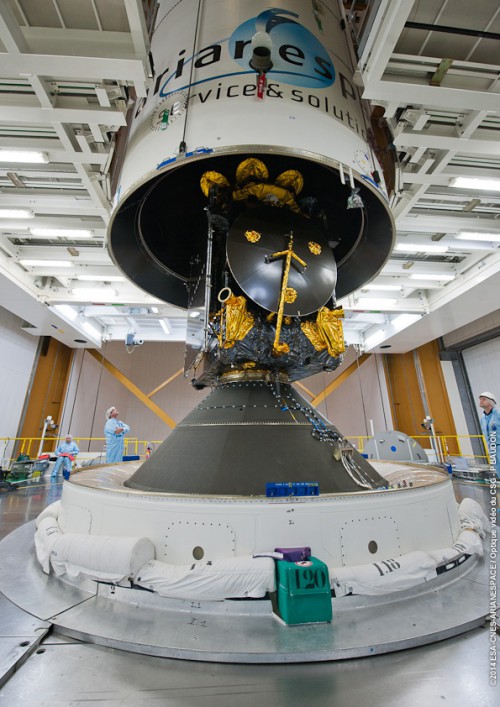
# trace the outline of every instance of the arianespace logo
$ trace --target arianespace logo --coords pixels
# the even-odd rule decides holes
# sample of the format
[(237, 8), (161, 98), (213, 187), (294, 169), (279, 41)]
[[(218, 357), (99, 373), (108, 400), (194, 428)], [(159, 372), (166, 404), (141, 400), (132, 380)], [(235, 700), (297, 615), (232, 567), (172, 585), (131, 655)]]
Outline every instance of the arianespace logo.
[[(175, 69), (166, 69), (156, 80), (154, 93), (158, 93), (163, 98), (176, 91), (217, 79), (246, 74), (256, 74), (249, 64), (252, 54), (251, 39), (258, 32), (265, 32), (270, 35), (272, 42), (271, 58), (273, 66), (269, 73), (269, 78), (286, 84), (310, 88), (326, 88), (335, 82), (335, 71), (331, 57), (316, 36), (293, 18), (298, 18), (298, 14), (285, 9), (271, 8), (244, 22), (235, 29), (231, 36), (203, 48), (191, 57), (185, 57), (186, 50), (180, 50)], [(228, 58), (240, 66), (241, 70), (202, 77), (202, 69), (213, 67)], [(186, 75), (188, 83), (178, 87), (176, 80)], [(188, 81), (192, 69), (196, 70), (193, 82)], [(223, 64), (228, 67), (227, 60)]]
[(307, 29), (290, 17), (299, 17), (295, 12), (274, 8), (263, 12), (256, 17), (245, 22), (236, 29), (229, 41), (229, 49), (236, 62), (247, 69), (253, 52), (248, 42), (243, 50), (243, 56), (239, 56), (238, 48), (256, 33), (262, 31), (270, 35), (272, 42), (273, 79), (286, 83), (306, 87), (327, 87), (335, 81), (335, 70), (327, 52), (315, 36)]

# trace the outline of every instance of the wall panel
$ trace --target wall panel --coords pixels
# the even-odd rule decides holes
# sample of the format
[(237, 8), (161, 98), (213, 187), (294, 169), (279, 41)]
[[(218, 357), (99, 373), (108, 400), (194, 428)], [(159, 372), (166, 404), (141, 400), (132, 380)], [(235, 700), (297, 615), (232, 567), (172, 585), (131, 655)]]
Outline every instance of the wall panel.
[[(0, 437), (15, 437), (17, 434), (25, 400), (29, 390), (30, 382), (38, 344), (38, 338), (26, 332), (21, 327), (23, 321), (0, 306), (0, 388), (2, 392), (2, 405), (0, 405)], [(0, 444), (0, 463), (5, 464), (3, 457), (11, 458), (12, 444), (4, 451), (4, 445)]]
[(478, 405), (478, 397), (481, 392), (487, 391), (491, 392), (497, 396), (497, 407), (500, 407), (500, 359), (500, 336), (491, 340), (463, 350), (463, 357), (473, 396), (479, 420), (479, 418), (482, 412)]
[[(89, 353), (79, 349), (72, 368), (63, 418), (63, 429), (78, 437), (102, 438), (105, 421), (105, 411), (112, 405), (119, 409), (120, 416), (131, 428), (129, 440), (137, 439), (142, 441), (163, 440), (170, 434), (171, 428), (155, 414)], [(122, 342), (108, 342), (99, 352), (146, 395), (150, 393), (184, 366), (184, 343), (147, 342), (134, 348), (130, 354)], [(210, 390), (196, 391), (182, 373), (150, 398), (176, 422), (180, 422)], [(96, 441), (92, 446), (88, 443), (82, 444), (82, 451), (101, 451), (103, 441)]]

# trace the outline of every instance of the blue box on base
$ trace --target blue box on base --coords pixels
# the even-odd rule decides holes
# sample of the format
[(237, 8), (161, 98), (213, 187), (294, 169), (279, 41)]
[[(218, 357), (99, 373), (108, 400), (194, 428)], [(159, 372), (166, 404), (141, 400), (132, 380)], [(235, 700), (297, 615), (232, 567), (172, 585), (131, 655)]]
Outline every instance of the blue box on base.
[(123, 462), (130, 461), (135, 461), (140, 460), (140, 456), (138, 455), (127, 455), (123, 456)]
[(287, 625), (330, 622), (332, 618), (332, 602), (328, 568), (325, 563), (315, 557), (311, 557), (307, 560), (296, 562), (276, 561), (276, 568), (278, 584), (277, 597), (277, 613)]
[(306, 496), (315, 496), (319, 495), (319, 482), (271, 482), (266, 484), (266, 497)]

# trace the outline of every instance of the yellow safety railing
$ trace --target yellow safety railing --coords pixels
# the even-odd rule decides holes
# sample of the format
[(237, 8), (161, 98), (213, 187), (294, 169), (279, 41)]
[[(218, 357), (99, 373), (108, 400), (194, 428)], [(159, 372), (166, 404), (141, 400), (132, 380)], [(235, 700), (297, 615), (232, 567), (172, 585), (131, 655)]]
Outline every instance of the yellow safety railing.
[[(416, 435), (411, 437), (425, 449), (434, 452), (438, 461), (444, 462), (451, 456), (458, 456), (468, 459), (473, 459), (481, 464), (488, 464), (489, 457), (487, 444), (483, 435)], [(0, 437), (0, 465), (6, 469), (10, 468), (11, 463), (17, 459), (20, 454), (24, 454), (33, 459), (37, 458), (42, 437)], [(156, 449), (164, 440), (140, 440), (136, 438), (126, 437), (124, 441), (124, 455), (146, 457), (149, 445), (153, 445)], [(74, 436), (73, 439), (80, 448), (82, 454), (91, 453), (101, 453), (104, 460), (105, 448), (105, 437), (82, 437)], [(373, 437), (364, 435), (355, 435), (346, 437), (359, 452), (363, 454), (365, 443)], [(464, 447), (473, 448), (473, 440), (478, 440), (483, 454), (474, 454), (464, 451)], [(57, 446), (65, 437), (59, 438), (44, 438), (45, 443)]]
[[(0, 466), (7, 470), (11, 465), (21, 454), (26, 455), (31, 459), (37, 459), (42, 437), (0, 437)], [(152, 445), (156, 448), (161, 444), (163, 440), (140, 440), (136, 438), (125, 437), (124, 442), (124, 455), (146, 457), (148, 445)], [(73, 436), (73, 441), (79, 446), (81, 455), (90, 453), (101, 454), (105, 457), (105, 437), (83, 437)], [(47, 451), (42, 448), (42, 453), (54, 454), (56, 448), (60, 442), (64, 441), (65, 437), (57, 438), (44, 438), (45, 443), (54, 447), (53, 451)]]

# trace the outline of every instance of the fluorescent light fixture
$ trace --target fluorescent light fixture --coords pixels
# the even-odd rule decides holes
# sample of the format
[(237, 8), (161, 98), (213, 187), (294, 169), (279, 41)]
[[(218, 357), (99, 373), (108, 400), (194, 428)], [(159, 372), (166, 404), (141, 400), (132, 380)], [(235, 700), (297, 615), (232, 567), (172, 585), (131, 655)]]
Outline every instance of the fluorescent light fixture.
[(0, 218), (13, 219), (26, 219), (33, 218), (34, 216), (33, 212), (29, 210), (25, 209), (0, 209)]
[(72, 261), (58, 260), (52, 260), (30, 259), (20, 259), (19, 263), (27, 267), (73, 267), (74, 263)]
[(82, 322), (82, 327), (87, 334), (97, 339), (101, 339), (102, 337), (102, 333), (96, 328), (93, 325), (86, 321)]
[(397, 298), (372, 298), (359, 297), (357, 300), (358, 304), (368, 307), (382, 307), (395, 305), (397, 301)]
[(414, 273), (409, 275), (409, 278), (413, 280), (419, 280), (440, 281), (450, 281), (455, 279), (455, 275), (449, 274), (418, 274)]
[(425, 244), (405, 243), (397, 243), (395, 246), (395, 250), (398, 251), (410, 253), (444, 253), (448, 251), (448, 246), (444, 245)]
[(410, 325), (415, 322), (421, 318), (419, 314), (413, 314), (405, 313), (400, 315), (399, 315), (392, 320), (391, 323), (394, 327), (400, 330)]
[(171, 333), (170, 330), (167, 320), (163, 319), (159, 319), (158, 321), (159, 321), (161, 327), (166, 335), (168, 335)]
[(120, 282), (124, 281), (124, 277), (116, 275), (77, 275), (76, 279), (80, 281), (91, 281), (116, 282)]
[(376, 291), (399, 291), (402, 289), (402, 285), (390, 285), (374, 284), (372, 285), (367, 285), (362, 287), (361, 289)]
[(491, 191), (500, 191), (500, 179), (477, 178), (473, 177), (456, 177), (450, 181), (450, 186), (457, 188), (486, 190)]
[(385, 339), (385, 330), (379, 330), (373, 334), (366, 339), (364, 343), (366, 349), (370, 349), (376, 346), (380, 343)]
[(5, 150), (0, 149), (0, 162), (30, 163), (48, 163), (49, 161), (47, 153), (38, 151)]
[(107, 298), (116, 296), (117, 292), (115, 289), (107, 287), (87, 288), (81, 288), (77, 287), (72, 289), (71, 291), (75, 296), (83, 298), (85, 300), (98, 300), (105, 301)]
[(78, 312), (74, 308), (69, 305), (65, 304), (55, 305), (52, 307), (59, 313), (68, 319), (74, 321), (78, 316)]
[(85, 239), (93, 238), (93, 235), (91, 231), (87, 229), (69, 229), (47, 228), (40, 228), (34, 227), (29, 229), (32, 235), (35, 236), (51, 238), (62, 238)]
[(483, 232), (476, 232), (460, 231), (456, 236), (457, 239), (466, 240), (471, 240), (489, 242), (500, 242), (500, 232), (493, 233)]

